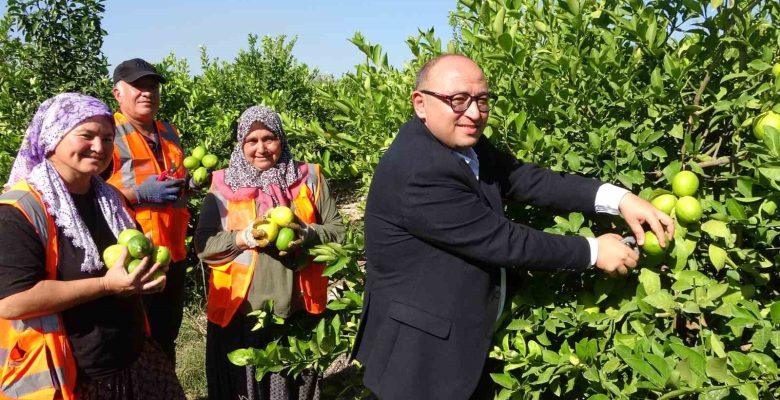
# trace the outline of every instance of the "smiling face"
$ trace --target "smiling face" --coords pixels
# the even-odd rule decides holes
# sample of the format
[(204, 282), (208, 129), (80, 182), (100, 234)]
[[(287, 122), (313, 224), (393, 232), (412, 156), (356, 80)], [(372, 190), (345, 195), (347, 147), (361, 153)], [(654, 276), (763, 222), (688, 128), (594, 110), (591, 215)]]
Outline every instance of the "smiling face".
[(255, 122), (250, 126), (250, 130), (244, 139), (242, 148), (246, 160), (256, 168), (262, 171), (264, 171), (274, 166), (280, 158), (282, 153), (282, 145), (280, 139), (270, 130), (263, 124), (259, 122)]
[(100, 116), (86, 119), (74, 128), (62, 138), (48, 158), (66, 182), (75, 182), (81, 180), (86, 180), (102, 172), (109, 164), (113, 156), (114, 133), (113, 125), (108, 117)]
[(160, 84), (158, 78), (151, 76), (147, 76), (130, 83), (123, 81), (118, 81), (112, 92), (119, 105), (120, 111), (126, 116), (132, 120), (146, 122), (151, 122), (154, 118), (159, 109), (160, 97)]
[(488, 88), (486, 80), (480, 68), (470, 59), (460, 56), (448, 56), (443, 58), (431, 67), (426, 77), (418, 89), (413, 92), (412, 99), (415, 112), (437, 139), (450, 148), (457, 150), (465, 150), (475, 145), (479, 139), (488, 120), (489, 112), (480, 112), (475, 101), (463, 112), (454, 112), (447, 102), (433, 96), (424, 94), (419, 90), (427, 90), (447, 95), (452, 95), (458, 93), (467, 93), (473, 96), (488, 94)]

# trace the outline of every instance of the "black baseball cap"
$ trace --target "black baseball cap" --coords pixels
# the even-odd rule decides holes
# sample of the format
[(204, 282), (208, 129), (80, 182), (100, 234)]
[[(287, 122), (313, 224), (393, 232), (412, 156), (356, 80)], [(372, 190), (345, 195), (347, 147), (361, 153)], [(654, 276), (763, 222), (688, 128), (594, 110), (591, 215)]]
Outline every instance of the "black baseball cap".
[(157, 71), (153, 65), (142, 59), (138, 58), (128, 60), (124, 61), (117, 65), (113, 73), (113, 80), (114, 84), (120, 81), (131, 83), (143, 77), (150, 76), (156, 77), (160, 83), (164, 83), (167, 81)]

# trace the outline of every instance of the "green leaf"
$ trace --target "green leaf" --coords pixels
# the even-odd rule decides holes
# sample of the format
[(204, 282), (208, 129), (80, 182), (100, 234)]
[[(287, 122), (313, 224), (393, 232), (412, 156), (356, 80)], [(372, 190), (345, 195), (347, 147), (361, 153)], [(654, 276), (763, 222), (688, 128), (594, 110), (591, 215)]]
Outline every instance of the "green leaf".
[(657, 67), (651, 72), (651, 87), (656, 94), (661, 94), (663, 91), (663, 80), (661, 76), (661, 70)]
[(759, 400), (759, 393), (758, 389), (756, 385), (752, 383), (748, 383), (740, 386), (737, 388), (739, 393), (743, 396), (748, 400)]
[(342, 270), (346, 266), (349, 259), (348, 257), (340, 257), (334, 264), (330, 265), (323, 271), (322, 275), (329, 277)]
[(728, 353), (728, 357), (731, 362), (734, 372), (738, 374), (749, 371), (752, 367), (753, 361), (749, 356), (738, 352), (732, 351)]
[(651, 295), (658, 293), (661, 289), (661, 285), (660, 278), (658, 274), (648, 269), (642, 269), (640, 273), (639, 280), (643, 287), (646, 294)]
[(326, 334), (326, 331), (325, 318), (321, 319), (316, 329), (316, 343), (321, 346)]
[(725, 383), (729, 378), (727, 367), (727, 358), (722, 357), (720, 358), (711, 358), (707, 360), (707, 364), (706, 368), (707, 376), (721, 383)]
[(717, 334), (713, 333), (710, 336), (710, 346), (713, 351), (717, 356), (722, 358), (726, 357), (726, 353), (724, 349), (724, 346)]
[(780, 301), (776, 301), (771, 305), (770, 310), (770, 316), (773, 324), (776, 325), (780, 324)]
[(718, 270), (722, 269), (725, 265), (728, 256), (726, 251), (716, 245), (710, 244), (708, 249), (708, 253), (710, 260), (715, 268)]
[(713, 237), (728, 238), (730, 237), (731, 233), (726, 223), (716, 220), (712, 219), (705, 222), (701, 225), (701, 229)]
[(684, 135), (683, 126), (682, 128), (682, 123), (677, 123), (679, 124), (674, 125), (670, 132), (669, 132), (672, 137), (679, 139), (683, 139)]
[(758, 168), (759, 172), (764, 176), (769, 179), (776, 181), (780, 181), (780, 167), (773, 167), (769, 168)]
[(245, 349), (239, 349), (228, 353), (228, 357), (229, 361), (235, 365), (240, 366), (255, 364), (255, 355), (258, 350), (250, 348)]
[(512, 375), (504, 373), (500, 374), (496, 373), (491, 373), (490, 375), (492, 380), (503, 387), (507, 389), (513, 390), (519, 387), (519, 383)]
[(665, 290), (663, 290), (643, 298), (643, 301), (658, 309), (666, 311), (670, 311), (674, 309), (677, 305), (674, 297)]
[(624, 357), (620, 356), (629, 366), (635, 372), (639, 374), (651, 383), (657, 388), (662, 388), (665, 386), (666, 380), (652, 367), (646, 361), (635, 356), (628, 357)]
[(706, 377), (706, 359), (704, 355), (696, 351), (681, 344), (671, 343), (670, 346), (674, 353), (678, 355), (679, 357), (688, 361), (688, 365), (693, 373), (697, 375), (702, 379)]

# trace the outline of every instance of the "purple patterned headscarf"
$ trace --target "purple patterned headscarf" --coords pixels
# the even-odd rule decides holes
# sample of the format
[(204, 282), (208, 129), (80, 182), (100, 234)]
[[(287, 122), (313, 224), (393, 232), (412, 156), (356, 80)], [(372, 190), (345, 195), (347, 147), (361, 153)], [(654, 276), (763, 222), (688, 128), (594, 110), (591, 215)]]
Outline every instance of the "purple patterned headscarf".
[[(289, 188), (300, 178), (300, 174), (291, 154), (279, 115), (270, 108), (262, 106), (253, 106), (243, 112), (239, 119), (237, 131), (237, 144), (231, 155), (230, 163), (225, 173), (225, 182), (234, 192), (243, 187), (257, 187), (264, 193), (272, 197), (276, 204), (280, 203), (274, 196), (271, 186), (277, 185), (283, 195), (289, 195)], [(280, 157), (276, 164), (267, 170), (262, 171), (253, 166), (245, 157), (243, 151), (244, 140), (250, 132), (250, 127), (255, 122), (260, 122), (280, 139), (282, 150)], [(286, 199), (286, 204), (291, 199)]]
[[(73, 200), (57, 170), (47, 158), (54, 150), (58, 144), (69, 132), (88, 118), (99, 116), (108, 117), (113, 126), (113, 118), (111, 110), (101, 101), (92, 97), (76, 93), (65, 93), (53, 97), (43, 102), (36, 112), (27, 130), (14, 164), (8, 181), (5, 186), (6, 190), (21, 180), (25, 180), (40, 193), (48, 212), (53, 218), (55, 223), (72, 242), (75, 247), (83, 249), (85, 254), (81, 267), (82, 272), (94, 272), (103, 268), (97, 248), (74, 204)], [(123, 207), (123, 201), (119, 194), (100, 177), (93, 176), (92, 183), (100, 209), (115, 237), (124, 229), (135, 227), (135, 223)]]

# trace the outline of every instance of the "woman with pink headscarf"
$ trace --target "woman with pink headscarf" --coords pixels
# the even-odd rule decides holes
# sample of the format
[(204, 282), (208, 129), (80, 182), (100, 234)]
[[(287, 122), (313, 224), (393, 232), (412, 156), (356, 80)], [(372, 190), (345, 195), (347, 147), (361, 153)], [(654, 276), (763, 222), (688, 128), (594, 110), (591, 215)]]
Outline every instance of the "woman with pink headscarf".
[[(207, 313), (206, 370), (209, 399), (291, 400), (319, 400), (321, 378), (315, 371), (305, 370), (297, 377), (282, 373), (267, 373), (258, 383), (253, 366), (239, 367), (230, 362), (227, 355), (235, 350), (249, 347), (262, 348), (285, 335), (288, 325), (316, 326), (327, 301), (327, 278), (322, 277), (322, 265), (313, 262), (302, 249), (323, 243), (342, 241), (344, 229), (326, 181), (319, 171), (319, 166), (293, 160), (279, 114), (269, 108), (256, 105), (244, 111), (238, 120), (237, 141), (227, 169), (213, 172), (210, 192), (203, 201), (199, 222), (193, 241), (200, 258), (211, 267)], [(296, 249), (278, 250), (253, 228), (268, 210), (278, 206), (291, 207), (300, 226), (295, 243)], [(255, 329), (257, 318), (249, 314), (264, 307), (268, 300), (272, 302), (273, 312), (276, 316), (289, 319), (285, 324)]]
[(51, 98), (40, 105), (29, 126), (0, 201), (0, 291), (0, 397), (23, 398), (104, 399), (158, 399), (185, 398), (172, 366), (156, 344), (147, 338), (141, 294), (161, 291), (165, 284), (165, 276), (153, 279), (153, 274), (163, 267), (146, 259), (130, 274), (123, 267), (127, 253), (109, 270), (99, 256), (105, 248), (114, 243), (121, 230), (137, 227), (120, 194), (98, 176), (111, 162), (114, 136), (113, 114), (104, 103), (92, 97), (74, 93), (65, 93)]

